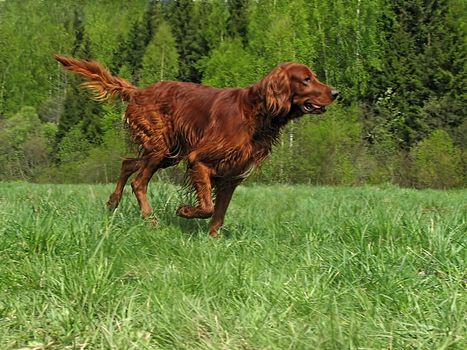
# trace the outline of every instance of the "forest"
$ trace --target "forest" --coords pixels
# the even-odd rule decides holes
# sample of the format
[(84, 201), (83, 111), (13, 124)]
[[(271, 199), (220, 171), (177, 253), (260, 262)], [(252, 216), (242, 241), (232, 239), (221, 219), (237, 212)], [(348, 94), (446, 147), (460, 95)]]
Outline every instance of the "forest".
[[(255, 83), (280, 62), (293, 61), (309, 65), (321, 80), (340, 90), (343, 98), (321, 116), (304, 116), (287, 127), (269, 159), (253, 174), (250, 182), (351, 185), (388, 183), (417, 188), (447, 188), (464, 187), (467, 183), (467, 131), (466, 2), (462, 0), (167, 0), (98, 1), (3, 0), (0, 4), (0, 179), (53, 183), (107, 183), (116, 180), (122, 156), (135, 154), (137, 150), (127, 139), (121, 116), (126, 106), (118, 101), (102, 104), (92, 100), (89, 93), (79, 87), (79, 80), (65, 72), (52, 56), (58, 54), (99, 61), (116, 74), (139, 86), (146, 86), (161, 80), (176, 80), (200, 83), (218, 87), (242, 87)], [(158, 175), (164, 179), (179, 181), (183, 175), (183, 165)]]

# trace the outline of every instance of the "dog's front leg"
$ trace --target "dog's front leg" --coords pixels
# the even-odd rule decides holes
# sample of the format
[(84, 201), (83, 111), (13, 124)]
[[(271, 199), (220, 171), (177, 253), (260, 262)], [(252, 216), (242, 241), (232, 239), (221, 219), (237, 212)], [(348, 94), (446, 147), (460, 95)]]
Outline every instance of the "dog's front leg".
[(197, 200), (197, 206), (185, 205), (180, 206), (177, 210), (177, 215), (186, 218), (208, 218), (212, 216), (214, 209), (211, 192), (211, 176), (213, 172), (211, 168), (200, 162), (197, 162), (189, 168), (188, 173), (189, 178), (196, 192)]
[(217, 188), (216, 198), (214, 211), (209, 227), (209, 232), (212, 237), (217, 237), (219, 228), (223, 225), (224, 221), (225, 214), (232, 197), (234, 191), (238, 184), (239, 183), (226, 183), (224, 184), (220, 184)]

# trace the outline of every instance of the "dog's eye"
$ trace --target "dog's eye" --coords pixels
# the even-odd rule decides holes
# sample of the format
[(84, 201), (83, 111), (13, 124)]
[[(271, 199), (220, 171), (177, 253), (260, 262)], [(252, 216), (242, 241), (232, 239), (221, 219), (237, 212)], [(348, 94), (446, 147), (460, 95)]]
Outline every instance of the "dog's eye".
[(304, 84), (306, 85), (312, 81), (312, 79), (309, 75), (309, 77), (306, 77), (303, 81)]

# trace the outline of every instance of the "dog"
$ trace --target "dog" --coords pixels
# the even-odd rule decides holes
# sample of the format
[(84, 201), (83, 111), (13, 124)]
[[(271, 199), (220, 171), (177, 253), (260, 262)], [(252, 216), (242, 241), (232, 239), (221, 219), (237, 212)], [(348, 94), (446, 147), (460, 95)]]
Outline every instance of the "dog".
[[(269, 154), (281, 131), (288, 122), (307, 114), (321, 114), (339, 95), (338, 91), (318, 80), (315, 73), (306, 65), (289, 62), (280, 64), (262, 79), (249, 87), (241, 88), (216, 88), (188, 82), (162, 81), (146, 88), (138, 88), (122, 78), (114, 76), (97, 62), (82, 60), (61, 56), (54, 56), (66, 69), (85, 78), (83, 86), (94, 92), (96, 100), (103, 101), (115, 95), (128, 102), (125, 118), (131, 136), (141, 147), (142, 151), (139, 157), (122, 160), (121, 172), (114, 192), (110, 195), (107, 205), (110, 209), (116, 208), (121, 200), (123, 189), (128, 179), (133, 173), (138, 172), (131, 185), (139, 204), (142, 216), (151, 216), (152, 210), (147, 198), (147, 186), (156, 170), (172, 166), (185, 159), (187, 163), (187, 176), (196, 195), (197, 205), (181, 205), (177, 210), (177, 215), (186, 218), (211, 218), (209, 234), (217, 238), (219, 228), (223, 225), (225, 214), (235, 189)], [(213, 190), (215, 194), (215, 204), (212, 195)]]

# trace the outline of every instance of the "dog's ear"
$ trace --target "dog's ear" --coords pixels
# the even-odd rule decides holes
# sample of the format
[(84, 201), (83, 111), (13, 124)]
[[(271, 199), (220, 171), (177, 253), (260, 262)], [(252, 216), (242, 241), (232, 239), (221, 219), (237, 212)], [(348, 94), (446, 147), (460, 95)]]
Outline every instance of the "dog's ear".
[(291, 92), (290, 81), (286, 70), (283, 66), (279, 66), (269, 73), (263, 80), (264, 85), (264, 89), (266, 109), (271, 116), (278, 116), (286, 114), (291, 110)]

